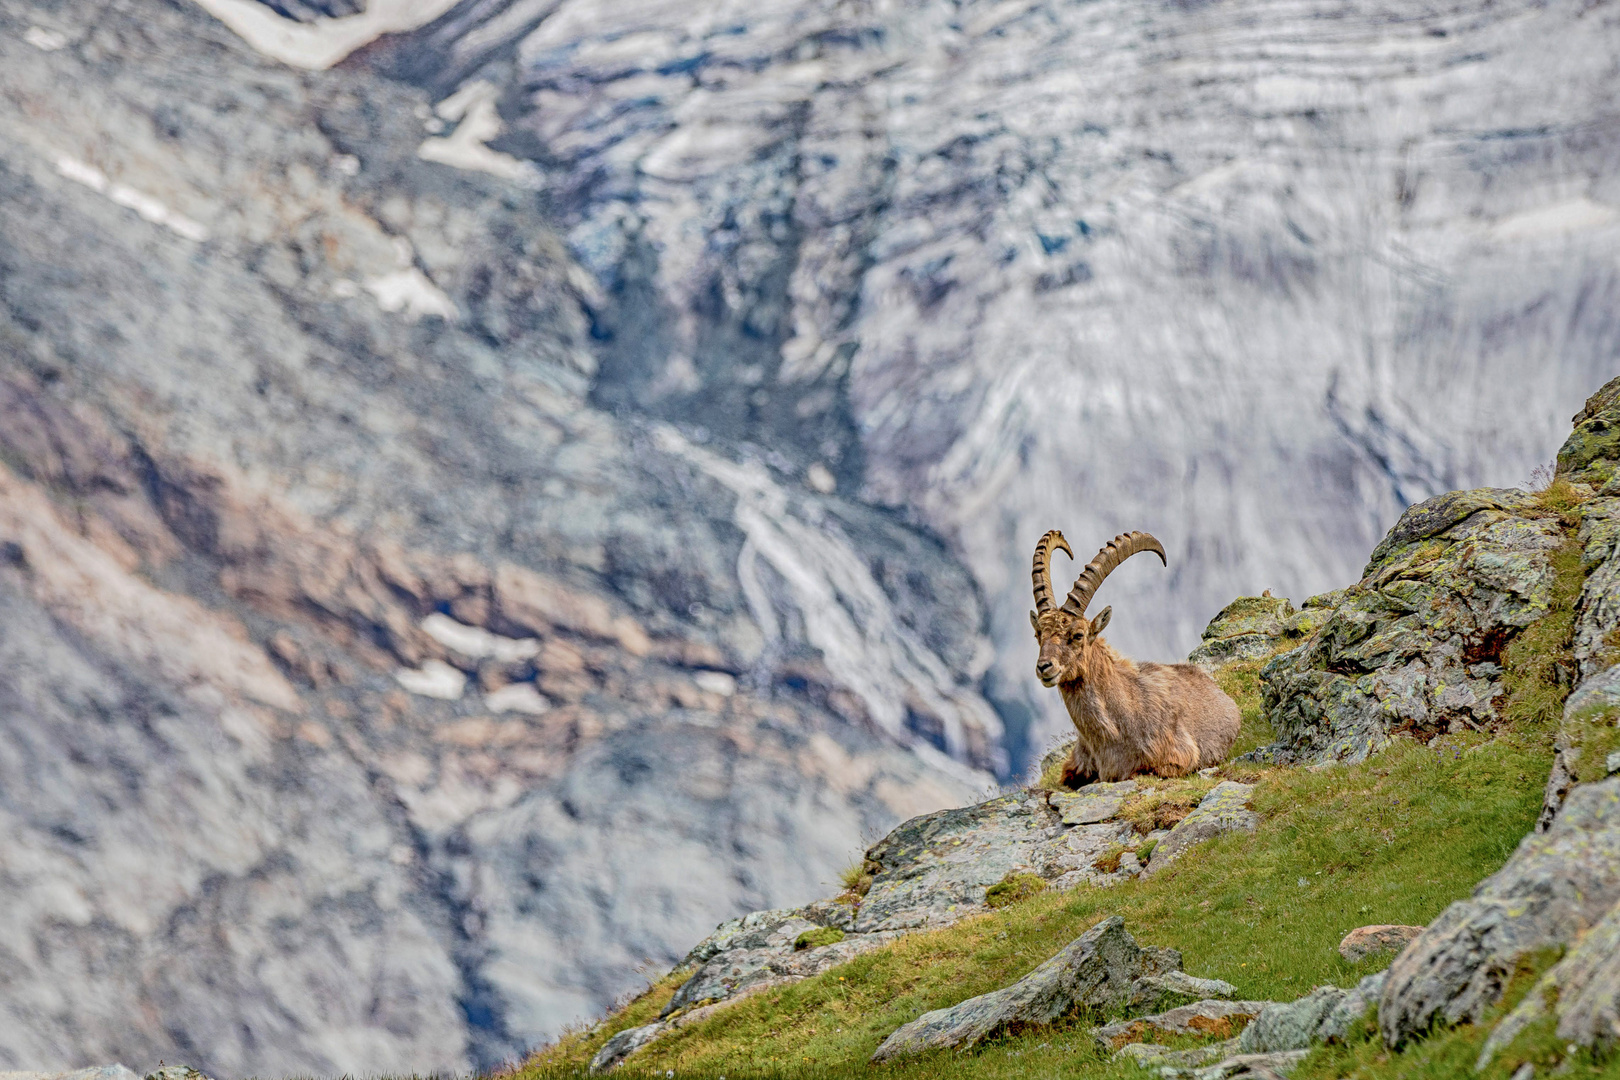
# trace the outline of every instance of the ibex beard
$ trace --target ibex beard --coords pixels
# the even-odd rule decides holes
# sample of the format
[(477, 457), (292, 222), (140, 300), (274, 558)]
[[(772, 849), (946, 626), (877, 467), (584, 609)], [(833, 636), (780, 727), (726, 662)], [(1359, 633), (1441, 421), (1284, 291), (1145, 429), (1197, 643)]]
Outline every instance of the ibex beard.
[(1112, 617), (1109, 606), (1090, 619), (1084, 614), (1094, 593), (1110, 572), (1132, 555), (1149, 550), (1168, 563), (1161, 543), (1145, 532), (1127, 532), (1112, 539), (1082, 571), (1061, 607), (1054, 605), (1049, 562), (1054, 548), (1074, 556), (1060, 531), (1052, 529), (1037, 543), (1032, 574), (1036, 609), (1029, 614), (1040, 649), (1035, 671), (1043, 685), (1059, 689), (1079, 739), (1064, 769), (1063, 782), (1070, 787), (1094, 779), (1117, 781), (1145, 771), (1171, 778), (1224, 762), (1237, 738), (1241, 721), (1236, 703), (1202, 670), (1190, 664), (1137, 663), (1118, 654), (1100, 635)]

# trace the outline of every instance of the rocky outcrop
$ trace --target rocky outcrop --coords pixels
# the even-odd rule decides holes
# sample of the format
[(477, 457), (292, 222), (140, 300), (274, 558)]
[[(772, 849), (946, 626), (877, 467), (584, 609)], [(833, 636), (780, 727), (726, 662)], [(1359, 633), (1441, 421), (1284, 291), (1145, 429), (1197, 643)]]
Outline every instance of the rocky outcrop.
[(1549, 613), (1553, 598), (1552, 556), (1566, 541), (1557, 515), (1537, 512), (1533, 497), (1521, 491), (1486, 490), (1448, 493), (1412, 507), (1374, 552), (1360, 583), (1324, 602), (1320, 625), (1302, 644), (1267, 661), (1262, 671), (1264, 704), (1280, 742), (1261, 756), (1274, 761), (1362, 760), (1387, 744), (1393, 730), (1431, 732), (1482, 727), (1495, 722), (1501, 696), (1502, 650), (1517, 633)]
[(1140, 948), (1124, 928), (1123, 920), (1116, 916), (1099, 923), (1024, 978), (1006, 988), (967, 1000), (949, 1008), (931, 1011), (897, 1029), (878, 1048), (871, 1060), (876, 1064), (934, 1048), (967, 1048), (1010, 1026), (1048, 1024), (1072, 1012), (1099, 1012), (1127, 1004), (1133, 985), (1141, 978), (1180, 969), (1180, 955), (1173, 950)]
[(1319, 628), (1332, 597), (1314, 597), (1306, 601), (1303, 610), (1296, 611), (1289, 599), (1273, 597), (1268, 593), (1259, 597), (1239, 597), (1217, 613), (1202, 633), (1200, 643), (1188, 657), (1189, 662), (1209, 668), (1235, 662), (1267, 659), (1280, 649), (1297, 644), (1307, 634)]
[[(692, 1008), (748, 994), (756, 990), (804, 979), (894, 940), (895, 932), (841, 933), (853, 927), (853, 904), (823, 901), (804, 909), (775, 912), (758, 912), (725, 924), (689, 954), (685, 965), (697, 967), (662, 1010), (661, 1020)], [(821, 928), (840, 930), (840, 938), (828, 944), (810, 946), (808, 935)]]
[(1475, 1069), (1483, 1072), (1497, 1052), (1510, 1044), (1524, 1029), (1551, 1013), (1557, 1017), (1555, 1031), (1559, 1041), (1576, 1046), (1611, 1049), (1620, 1037), (1620, 905), (1616, 906), (1595, 926), (1578, 938), (1569, 952), (1556, 963), (1493, 1030), (1482, 1049)]
[(1619, 778), (1577, 786), (1547, 832), (1527, 836), (1504, 867), (1481, 883), (1472, 898), (1451, 904), (1390, 966), (1379, 1005), (1379, 1023), (1386, 1043), (1397, 1048), (1435, 1023), (1478, 1022), (1499, 999), (1519, 960), (1541, 949), (1569, 944), (1600, 922), (1620, 898), (1620, 782)]
[(1244, 1053), (1267, 1053), (1302, 1050), (1318, 1044), (1344, 1041), (1352, 1026), (1365, 1018), (1378, 1001), (1386, 980), (1386, 973), (1380, 972), (1362, 979), (1356, 987), (1346, 990), (1330, 986), (1320, 987), (1305, 997), (1292, 1002), (1267, 1005), (1243, 1032), (1238, 1041), (1238, 1049)]
[(1153, 848), (1147, 870), (1154, 872), (1173, 862), (1192, 846), (1225, 833), (1235, 831), (1252, 831), (1258, 826), (1259, 816), (1247, 808), (1254, 786), (1233, 781), (1222, 781), (1211, 790), (1190, 813), (1172, 828)]

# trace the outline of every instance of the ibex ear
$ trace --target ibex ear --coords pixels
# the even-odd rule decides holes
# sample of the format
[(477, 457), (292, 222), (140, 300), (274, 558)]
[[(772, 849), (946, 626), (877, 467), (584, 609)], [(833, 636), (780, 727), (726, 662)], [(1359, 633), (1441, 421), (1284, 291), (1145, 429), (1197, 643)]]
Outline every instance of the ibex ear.
[(1106, 607), (1091, 620), (1090, 631), (1093, 636), (1101, 633), (1108, 623), (1111, 617), (1111, 606)]
[(1036, 612), (1030, 611), (1030, 619), (1032, 627), (1035, 631), (1038, 638), (1040, 629)]

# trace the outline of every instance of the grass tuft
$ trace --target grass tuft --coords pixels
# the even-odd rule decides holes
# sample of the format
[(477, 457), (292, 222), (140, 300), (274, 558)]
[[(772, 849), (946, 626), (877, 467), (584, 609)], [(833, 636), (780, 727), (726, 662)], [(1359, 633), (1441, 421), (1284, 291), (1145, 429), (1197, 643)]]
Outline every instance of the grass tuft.
[(1116, 844), (1110, 846), (1100, 857), (1093, 861), (1092, 865), (1093, 869), (1106, 874), (1116, 873), (1120, 867), (1123, 855), (1128, 849), (1123, 845)]
[(796, 938), (794, 944), (795, 951), (799, 951), (816, 948), (838, 943), (845, 939), (845, 934), (842, 930), (835, 927), (820, 927), (805, 931)]
[(1213, 673), (1218, 686), (1239, 706), (1242, 723), (1237, 741), (1229, 756), (1235, 758), (1276, 741), (1275, 730), (1266, 718), (1262, 700), (1260, 671), (1267, 658), (1231, 662)]
[(1189, 814), (1218, 781), (1212, 778), (1193, 776), (1184, 778), (1164, 779), (1137, 777), (1139, 784), (1148, 785), (1127, 797), (1118, 814), (1119, 819), (1130, 823), (1137, 832), (1145, 835), (1155, 830), (1172, 828)]
[(1044, 879), (1032, 873), (1024, 872), (1009, 873), (1001, 882), (989, 887), (986, 893), (986, 905), (993, 909), (1000, 909), (1031, 898), (1045, 891), (1048, 887)]
[(864, 857), (845, 868), (839, 876), (846, 893), (859, 897), (865, 896), (871, 887), (875, 872)]

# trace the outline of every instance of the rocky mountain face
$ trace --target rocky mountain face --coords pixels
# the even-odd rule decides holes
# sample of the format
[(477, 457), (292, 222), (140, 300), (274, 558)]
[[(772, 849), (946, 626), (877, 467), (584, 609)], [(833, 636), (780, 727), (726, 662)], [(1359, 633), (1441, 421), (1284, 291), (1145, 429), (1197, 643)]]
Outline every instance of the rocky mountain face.
[(1617, 33), (1605, 10), (1441, 9), (1406, 22), (1372, 9), (937, 3), (690, 5), (542, 0), (0, 2), (0, 889), (0, 1064), (18, 1068), (181, 1057), (216, 1075), (458, 1070), (505, 1060), (673, 963), (720, 918), (822, 896), (839, 868), (898, 819), (970, 800), (1060, 728), (1057, 702), (1029, 680), (1022, 577), (1033, 537), (1058, 524), (1073, 537), (1146, 527), (1170, 547), (1171, 574), (1126, 567), (1113, 582), (1118, 642), (1141, 653), (1180, 653), (1221, 601), (1269, 585), (1297, 596), (1345, 581), (1404, 504), (1456, 485), (1523, 480), (1613, 355), (1614, 126), (1603, 95)]
[(975, 688), (990, 652), (975, 583), (933, 538), (863, 504), (781, 482), (766, 464), (654, 423), (617, 419), (587, 402), (597, 362), (582, 295), (594, 291), (523, 191), (417, 159), (419, 95), (362, 72), (304, 76), (259, 58), (200, 10), (141, 3), (4, 9), (0, 228), (0, 852), (7, 917), (0, 947), (0, 1061), (9, 1067), (185, 1057), (219, 1075), (459, 1070), (508, 1058), (636, 985), (638, 965), (671, 963), (721, 917), (819, 895), (868, 838), (911, 814), (963, 802), (985, 788), (1002, 746), (998, 718)]

